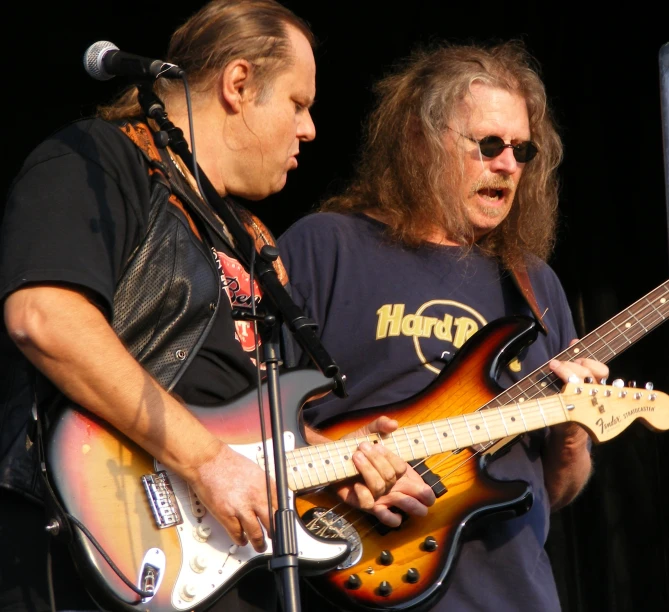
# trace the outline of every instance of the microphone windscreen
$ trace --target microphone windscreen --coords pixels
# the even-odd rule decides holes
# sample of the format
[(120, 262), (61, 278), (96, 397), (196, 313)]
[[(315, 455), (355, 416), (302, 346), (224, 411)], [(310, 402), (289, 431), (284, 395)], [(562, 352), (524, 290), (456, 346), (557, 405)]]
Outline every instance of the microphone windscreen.
[(107, 72), (104, 68), (102, 61), (105, 54), (110, 51), (118, 51), (118, 47), (109, 41), (99, 41), (89, 46), (84, 55), (83, 62), (86, 71), (91, 77), (102, 81), (111, 79), (114, 75)]

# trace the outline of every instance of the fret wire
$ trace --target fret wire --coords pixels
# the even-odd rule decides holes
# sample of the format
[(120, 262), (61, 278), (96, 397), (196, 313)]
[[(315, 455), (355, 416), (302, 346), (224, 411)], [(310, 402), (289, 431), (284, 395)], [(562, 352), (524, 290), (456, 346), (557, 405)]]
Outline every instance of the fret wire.
[(507, 436), (509, 435), (508, 428), (507, 428), (503, 413), (499, 407), (497, 407), (497, 409), (498, 411), (504, 427), (506, 435)]
[[(630, 313), (635, 320), (643, 327), (645, 331), (648, 331), (638, 318), (632, 313)], [(628, 311), (629, 313), (629, 310)]]
[(456, 445), (455, 448), (458, 449), (460, 448), (460, 444), (458, 443), (457, 438), (454, 431), (453, 426), (451, 422), (451, 419), (447, 419), (447, 422), (451, 431), (455, 445)]
[(546, 420), (543, 408), (540, 402), (537, 399), (537, 405), (539, 409), (539, 412), (544, 423), (544, 426), (548, 426), (548, 424)]
[(467, 428), (469, 436), (472, 441), (472, 444), (475, 444), (474, 439), (472, 435), (471, 430), (469, 426), (469, 424), (465, 415), (462, 415), (463, 420)]
[(480, 411), (480, 414), (482, 418), (484, 426), (488, 436), (488, 438), (492, 438), (492, 436), (489, 430), (485, 417), (484, 411)]
[[(327, 467), (327, 460), (323, 460), (321, 449), (324, 445), (318, 444), (319, 445), (314, 445), (317, 451), (319, 459), (319, 461), (323, 468), (323, 470), (326, 480), (328, 480)], [(336, 479), (336, 469), (335, 471), (335, 481)], [(320, 474), (320, 472), (317, 467), (317, 470)]]
[(412, 459), (414, 459), (416, 458), (414, 453), (410, 438), (408, 434), (407, 428), (405, 428), (404, 431), (406, 437), (409, 444), (409, 451), (410, 449), (412, 455)]
[(420, 425), (419, 424), (417, 428), (420, 435), (420, 439), (422, 440), (426, 455), (430, 455), (429, 450), (427, 443), (424, 438), (422, 429)]
[(436, 439), (439, 445), (440, 451), (440, 452), (444, 452), (444, 450), (441, 441), (441, 436), (440, 436), (436, 426), (436, 422), (434, 421), (433, 420), (432, 425), (432, 426), (435, 432)]

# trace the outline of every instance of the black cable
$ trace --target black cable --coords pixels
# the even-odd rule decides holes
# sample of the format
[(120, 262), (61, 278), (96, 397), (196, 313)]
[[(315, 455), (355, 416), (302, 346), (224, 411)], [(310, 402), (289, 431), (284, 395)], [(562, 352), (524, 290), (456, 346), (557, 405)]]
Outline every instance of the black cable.
[[(89, 540), (95, 547), (111, 568), (124, 583), (133, 591), (143, 598), (148, 598), (154, 596), (156, 592), (150, 591), (144, 591), (134, 585), (122, 572), (87, 528), (78, 519), (66, 512), (66, 517), (84, 533)], [(142, 603), (139, 599), (136, 603)]]

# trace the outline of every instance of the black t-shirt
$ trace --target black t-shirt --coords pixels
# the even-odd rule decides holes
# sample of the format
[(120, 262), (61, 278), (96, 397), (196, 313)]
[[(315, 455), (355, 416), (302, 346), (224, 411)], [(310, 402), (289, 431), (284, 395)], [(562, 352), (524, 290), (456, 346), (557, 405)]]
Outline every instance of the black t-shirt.
[[(30, 154), (10, 190), (0, 234), (0, 300), (22, 286), (33, 283), (56, 283), (81, 288), (94, 300), (109, 320), (113, 315), (113, 296), (126, 262), (142, 239), (147, 226), (150, 207), (150, 179), (141, 153), (125, 134), (111, 123), (96, 119), (75, 121), (49, 137)], [(174, 390), (187, 402), (201, 405), (218, 404), (254, 384), (256, 379), (252, 348), (252, 335), (245, 324), (235, 323), (230, 316), (231, 306), (248, 301), (248, 273), (242, 269), (221, 239), (211, 245), (212, 257), (221, 271), (222, 292), (217, 317), (203, 345)], [(6, 337), (4, 323), (0, 331)], [(255, 296), (261, 295), (256, 286)]]

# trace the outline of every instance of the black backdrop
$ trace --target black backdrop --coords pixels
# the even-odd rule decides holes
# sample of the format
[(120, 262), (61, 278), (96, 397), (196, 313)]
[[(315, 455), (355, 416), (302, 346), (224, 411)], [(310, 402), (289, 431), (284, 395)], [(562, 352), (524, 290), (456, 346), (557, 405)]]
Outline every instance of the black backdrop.
[[(559, 242), (552, 263), (565, 285), (580, 334), (588, 333), (669, 278), (669, 261), (658, 53), (669, 40), (669, 11), (660, 3), (583, 11), (557, 4), (471, 2), (414, 1), (402, 4), (373, 0), (341, 1), (286, 0), (285, 4), (309, 21), (321, 42), (317, 55), (317, 102), (312, 111), (319, 135), (314, 143), (304, 146), (299, 169), (290, 175), (286, 190), (253, 208), (277, 235), (352, 174), (362, 120), (371, 103), (370, 84), (416, 44), (441, 39), (460, 41), (495, 38), (522, 38), (539, 61), (565, 144)], [(549, 543), (565, 611), (669, 610), (669, 433), (651, 432), (637, 422), (613, 440), (595, 448), (596, 473), (581, 497), (555, 519)], [(109, 99), (123, 84), (119, 78), (103, 83), (88, 78), (80, 62), (87, 46), (98, 40), (110, 40), (123, 50), (152, 57), (163, 57), (169, 33), (202, 2), (147, 1), (98, 3), (69, 0), (59, 3), (13, 3), (13, 15), (3, 17), (3, 86), (5, 102), (3, 186), (6, 190), (22, 159), (39, 140), (65, 121), (90, 113), (96, 103)], [(654, 382), (656, 388), (669, 393), (669, 325), (663, 325), (611, 362), (612, 378)]]

